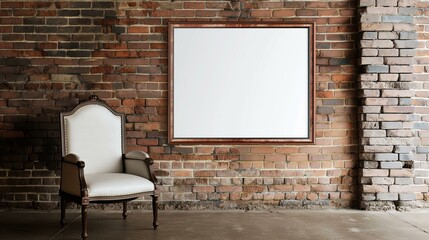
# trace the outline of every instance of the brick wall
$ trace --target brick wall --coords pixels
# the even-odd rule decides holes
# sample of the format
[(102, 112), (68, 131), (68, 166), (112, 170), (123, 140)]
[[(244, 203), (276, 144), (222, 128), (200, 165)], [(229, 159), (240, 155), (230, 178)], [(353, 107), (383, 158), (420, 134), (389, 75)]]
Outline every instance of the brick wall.
[(361, 37), (360, 42), (361, 55), (360, 64), (362, 68), (358, 82), (362, 104), (360, 112), (360, 140), (361, 150), (360, 154), (362, 194), (361, 207), (367, 209), (398, 209), (427, 201), (428, 188), (427, 181), (428, 174), (426, 133), (428, 128), (426, 103), (427, 97), (425, 81), (426, 73), (425, 63), (426, 47), (425, 25), (426, 21), (427, 2), (410, 0), (387, 1), (362, 0), (359, 6), (359, 11), (361, 15), (360, 26)]
[[(415, 67), (415, 96), (413, 100), (413, 104), (415, 107), (415, 122), (414, 127), (416, 130), (416, 151), (414, 165), (415, 183), (429, 185), (429, 165), (428, 161), (429, 147), (429, 106), (428, 102), (429, 96), (429, 84), (428, 80), (429, 74), (429, 18), (429, 2), (425, 1), (417, 1), (416, 6), (415, 22), (416, 24), (416, 31), (418, 38), (418, 46), (416, 50)], [(417, 198), (428, 201), (429, 197), (428, 192), (422, 192)]]
[[(362, 194), (358, 191), (358, 104), (356, 79), (358, 75), (358, 25), (356, 1), (210, 1), (64, 2), (37, 2), (1, 1), (0, 9), (0, 206), (46, 208), (56, 207), (58, 199), (58, 170), (60, 158), (58, 114), (71, 108), (92, 94), (97, 94), (118, 111), (127, 114), (127, 150), (146, 150), (155, 160), (156, 173), (159, 179), (160, 199), (164, 207), (185, 208), (258, 208), (264, 206), (302, 207), (323, 206), (349, 207), (357, 203)], [(311, 20), (317, 22), (316, 115), (316, 143), (312, 145), (199, 145), (173, 146), (167, 144), (167, 40), (166, 25), (168, 21), (180, 19), (196, 20), (263, 21)]]

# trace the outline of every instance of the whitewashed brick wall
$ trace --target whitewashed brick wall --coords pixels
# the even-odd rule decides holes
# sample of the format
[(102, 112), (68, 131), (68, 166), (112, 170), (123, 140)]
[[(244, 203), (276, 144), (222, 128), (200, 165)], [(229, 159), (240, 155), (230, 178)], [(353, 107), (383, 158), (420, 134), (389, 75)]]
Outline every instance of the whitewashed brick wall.
[(362, 170), (361, 175), (362, 192), (361, 207), (367, 209), (392, 209), (400, 207), (404, 202), (423, 199), (424, 194), (428, 192), (426, 182), (415, 177), (425, 173), (419, 170), (427, 157), (418, 156), (423, 153), (421, 147), (417, 147), (419, 154), (415, 154), (417, 146), (421, 144), (418, 137), (419, 129), (428, 127), (421, 116), (415, 112), (416, 78), (414, 73), (416, 50), (419, 46), (415, 16), (417, 3), (413, 0), (384, 1), (380, 0), (363, 0), (359, 2), (360, 22), (361, 73), (358, 82), (362, 104), (360, 115), (360, 142), (361, 146), (360, 157)]

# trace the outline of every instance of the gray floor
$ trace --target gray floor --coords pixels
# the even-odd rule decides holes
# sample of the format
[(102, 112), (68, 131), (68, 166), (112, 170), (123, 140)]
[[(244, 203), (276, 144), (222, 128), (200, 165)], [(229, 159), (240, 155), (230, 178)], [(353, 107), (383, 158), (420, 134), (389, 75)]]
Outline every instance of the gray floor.
[[(267, 212), (217, 211), (160, 211), (159, 226), (155, 232), (151, 227), (151, 212), (135, 211), (130, 211), (127, 220), (123, 221), (120, 212), (103, 212), (95, 210), (90, 210), (89, 215), (88, 234), (90, 239), (106, 239), (183, 240), (201, 239), (206, 240), (243, 240), (310, 239), (314, 240), (329, 239), (394, 240), (398, 239), (417, 240), (429, 240), (429, 210), (424, 210), (408, 212), (373, 212), (353, 210), (291, 210)], [(0, 211), (0, 239), (80, 239), (80, 229), (81, 223), (79, 213), (75, 211), (67, 214), (67, 224), (62, 230), (59, 226), (59, 212), (25, 211)]]

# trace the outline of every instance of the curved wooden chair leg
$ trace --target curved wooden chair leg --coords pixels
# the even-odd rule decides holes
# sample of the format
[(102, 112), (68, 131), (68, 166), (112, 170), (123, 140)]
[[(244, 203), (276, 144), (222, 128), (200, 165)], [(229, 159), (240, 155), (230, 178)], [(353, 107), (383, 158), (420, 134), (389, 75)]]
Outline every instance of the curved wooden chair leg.
[(87, 219), (88, 209), (88, 205), (82, 205), (81, 214), (82, 212), (82, 239), (85, 240), (86, 240), (88, 236), (87, 231)]
[(61, 207), (60, 205), (61, 209), (61, 216), (60, 223), (61, 227), (64, 227), (65, 223), (65, 219), (66, 203), (67, 203), (65, 199), (62, 196), (60, 203)]
[(123, 214), (122, 212), (123, 220), (125, 220), (126, 219), (128, 215), (127, 206), (127, 202), (125, 202), (127, 201), (123, 202)]
[(157, 229), (158, 225), (158, 204), (157, 199), (158, 201), (158, 196), (154, 195), (150, 195), (152, 196), (152, 200), (153, 216), (153, 226), (155, 230)]

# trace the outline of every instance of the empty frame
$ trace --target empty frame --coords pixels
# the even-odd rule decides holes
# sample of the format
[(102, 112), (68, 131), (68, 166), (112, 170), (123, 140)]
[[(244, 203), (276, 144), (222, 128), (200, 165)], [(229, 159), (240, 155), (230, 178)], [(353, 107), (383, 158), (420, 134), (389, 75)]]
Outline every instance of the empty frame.
[(239, 143), (314, 143), (314, 58), (315, 28), (314, 23), (304, 23), (204, 22), (170, 22), (169, 27), (169, 119), (168, 128), (169, 142), (173, 144)]

